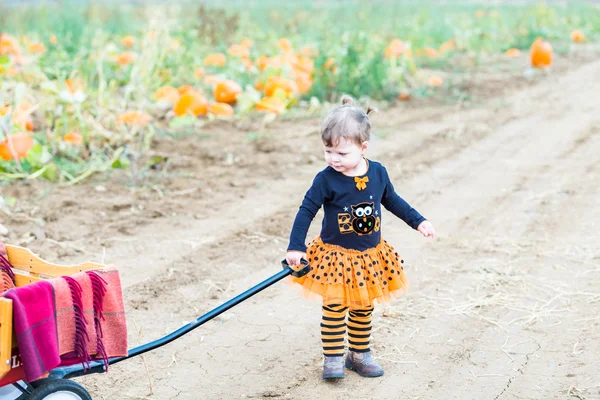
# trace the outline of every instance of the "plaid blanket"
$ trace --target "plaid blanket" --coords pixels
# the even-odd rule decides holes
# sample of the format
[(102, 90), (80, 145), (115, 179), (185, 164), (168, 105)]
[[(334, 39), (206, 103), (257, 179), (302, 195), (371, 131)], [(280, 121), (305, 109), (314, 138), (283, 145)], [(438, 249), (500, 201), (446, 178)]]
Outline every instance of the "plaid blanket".
[(14, 322), (13, 327), (23, 362), (24, 371), (28, 381), (32, 381), (45, 376), (48, 371), (61, 363), (58, 351), (58, 336), (54, 305), (54, 290), (51, 284), (45, 280), (21, 287), (10, 289), (2, 294), (13, 301), (13, 316)]
[(86, 369), (91, 360), (104, 360), (108, 371), (108, 358), (127, 355), (127, 332), (119, 273), (114, 267), (87, 271), (68, 276), (38, 282), (21, 287), (10, 289), (1, 295), (13, 300), (13, 315), (15, 331), (26, 377), (30, 382), (43, 377), (53, 368), (63, 365), (70, 365), (81, 362)]

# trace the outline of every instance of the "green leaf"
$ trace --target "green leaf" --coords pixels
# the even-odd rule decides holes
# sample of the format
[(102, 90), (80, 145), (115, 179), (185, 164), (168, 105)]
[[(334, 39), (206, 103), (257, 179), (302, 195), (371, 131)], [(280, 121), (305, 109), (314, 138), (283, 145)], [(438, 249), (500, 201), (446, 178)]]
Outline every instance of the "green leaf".
[(26, 160), (34, 167), (40, 167), (49, 162), (52, 158), (52, 156), (48, 150), (47, 147), (40, 144), (34, 144), (28, 152), (26, 156)]
[(58, 178), (58, 167), (53, 163), (47, 165), (47, 167), (45, 171), (42, 175), (42, 177), (52, 182), (56, 182)]
[(111, 167), (111, 168), (116, 169), (127, 169), (130, 167), (130, 163), (128, 159), (124, 157), (121, 157), (112, 162)]
[(150, 167), (150, 168), (154, 169), (158, 168), (168, 160), (168, 157), (158, 155), (154, 155), (146, 162), (146, 166)]
[(250, 85), (247, 85), (243, 93), (239, 94), (237, 98), (237, 103), (236, 105), (240, 113), (245, 113), (253, 109), (255, 105), (261, 98), (261, 93), (254, 88)]
[(184, 115), (186, 116), (175, 117), (170, 121), (169, 126), (169, 127), (173, 128), (177, 128), (189, 126), (193, 125), (196, 123), (197, 119), (196, 117), (189, 115)]
[(0, 65), (6, 65), (10, 63), (10, 60), (7, 55), (1, 55), (0, 58)]

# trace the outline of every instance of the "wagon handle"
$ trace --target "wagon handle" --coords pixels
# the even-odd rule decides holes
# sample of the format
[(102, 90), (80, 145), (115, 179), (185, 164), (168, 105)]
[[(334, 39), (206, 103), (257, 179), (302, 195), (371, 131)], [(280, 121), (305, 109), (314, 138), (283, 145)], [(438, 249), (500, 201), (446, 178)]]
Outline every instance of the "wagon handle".
[(291, 275), (295, 277), (301, 277), (307, 274), (311, 269), (309, 265), (309, 262), (303, 258), (301, 260), (302, 269), (296, 270), (294, 268), (290, 267), (286, 259), (282, 260), (281, 263), (284, 270), (288, 268), (292, 270)]
[[(127, 359), (136, 356), (163, 346), (195, 329), (201, 325), (242, 302), (247, 299), (291, 274), (296, 277), (302, 277), (310, 271), (309, 262), (303, 259), (301, 261), (304, 267), (298, 271), (291, 268), (284, 259), (281, 263), (283, 270), (274, 275), (226, 302), (186, 325), (171, 333), (155, 341), (141, 345), (133, 349), (129, 350), (127, 356), (112, 358), (108, 360), (108, 364), (111, 365)], [(91, 361), (89, 368), (85, 369), (81, 363), (69, 366), (56, 368), (51, 371), (48, 378), (49, 380), (58, 379), (67, 379), (88, 374), (105, 372), (106, 368), (103, 361)]]

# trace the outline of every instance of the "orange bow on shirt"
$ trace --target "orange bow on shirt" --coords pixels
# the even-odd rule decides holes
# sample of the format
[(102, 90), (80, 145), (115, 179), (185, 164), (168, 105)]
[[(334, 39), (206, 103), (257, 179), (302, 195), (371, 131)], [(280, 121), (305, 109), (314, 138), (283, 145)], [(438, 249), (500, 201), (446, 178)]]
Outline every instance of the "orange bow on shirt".
[(366, 188), (366, 184), (369, 180), (367, 176), (363, 177), (365, 178), (355, 177), (354, 179), (356, 183), (356, 186), (359, 191), (363, 190)]

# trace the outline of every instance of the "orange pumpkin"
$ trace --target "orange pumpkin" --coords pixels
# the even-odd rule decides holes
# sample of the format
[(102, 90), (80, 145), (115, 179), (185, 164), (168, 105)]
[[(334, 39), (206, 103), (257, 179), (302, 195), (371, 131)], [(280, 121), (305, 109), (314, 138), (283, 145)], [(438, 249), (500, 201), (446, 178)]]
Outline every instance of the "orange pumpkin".
[(206, 75), (206, 73), (204, 69), (200, 67), (196, 67), (195, 70), (194, 74), (196, 78), (201, 79)]
[(45, 47), (43, 43), (33, 43), (28, 46), (28, 51), (31, 53), (43, 53), (46, 51)]
[(83, 136), (76, 132), (70, 132), (66, 134), (65, 134), (62, 141), (76, 145), (80, 145), (83, 144)]
[(440, 53), (445, 53), (454, 50), (456, 46), (456, 42), (455, 39), (450, 39), (442, 44), (439, 49)]
[(542, 68), (551, 66), (552, 60), (553, 50), (551, 44), (541, 38), (537, 38), (532, 44), (530, 50), (531, 65), (536, 68)]
[(405, 91), (401, 92), (400, 92), (398, 96), (399, 100), (405, 101), (409, 100), (410, 96), (411, 95), (407, 92), (403, 92)]
[(300, 94), (305, 94), (309, 92), (313, 84), (313, 82), (309, 74), (301, 71), (295, 71), (294, 74), (296, 83)]
[(127, 124), (132, 125), (137, 125), (141, 126), (146, 125), (152, 120), (152, 117), (148, 114), (144, 112), (138, 111), (128, 111), (121, 114), (116, 118), (118, 122)]
[(270, 97), (268, 96), (263, 98), (257, 103), (255, 107), (257, 111), (266, 112), (268, 113), (279, 114), (285, 110), (285, 104), (280, 98), (276, 97)]
[(237, 102), (237, 97), (242, 91), (241, 86), (237, 83), (231, 80), (220, 80), (215, 86), (213, 92), (214, 97), (217, 102), (221, 102), (230, 104)]
[(298, 85), (293, 81), (289, 79), (284, 78), (280, 76), (270, 76), (267, 81), (264, 88), (266, 97), (272, 96), (276, 89), (280, 88), (285, 91), (287, 96), (291, 96), (299, 92)]
[(13, 160), (13, 154), (10, 149), (11, 144), (14, 152), (18, 159), (25, 157), (30, 149), (33, 145), (33, 139), (28, 133), (20, 132), (13, 135), (7, 137), (4, 141), (0, 142), (0, 158), (6, 161)]
[(208, 109), (208, 104), (206, 100), (200, 93), (193, 91), (189, 91), (182, 95), (172, 109), (177, 116), (182, 116), (190, 114), (194, 116), (205, 115)]
[(289, 53), (293, 51), (293, 48), (291, 42), (286, 38), (282, 38), (278, 40), (278, 45), (283, 53)]
[(221, 102), (217, 102), (210, 105), (208, 110), (211, 114), (225, 116), (230, 116), (234, 115), (234, 110), (232, 106), (226, 103)]
[(129, 51), (126, 51), (121, 53), (117, 56), (116, 61), (117, 64), (122, 66), (127, 65), (133, 62), (135, 58), (135, 54), (134, 53)]
[(443, 78), (442, 78), (438, 76), (433, 76), (428, 79), (428, 83), (429, 85), (434, 87), (438, 87), (442, 85), (444, 81)]
[(384, 51), (384, 55), (386, 59), (389, 59), (393, 57), (398, 57), (404, 53), (407, 47), (406, 46), (401, 40), (397, 39), (393, 39), (390, 43), (385, 49)]
[(130, 36), (126, 36), (121, 39), (121, 43), (126, 47), (132, 47), (135, 43), (136, 40), (134, 36), (128, 35)]
[(243, 38), (241, 42), (241, 46), (248, 48), (249, 48), (253, 47), (254, 43), (252, 39), (247, 38)]
[(585, 35), (582, 31), (578, 30), (576, 30), (572, 32), (571, 35), (572, 40), (576, 43), (580, 43), (585, 41), (586, 40), (586, 36)]
[(175, 103), (179, 100), (180, 94), (179, 90), (171, 86), (163, 86), (156, 90), (154, 94), (154, 98), (159, 101), (164, 101), (170, 103)]
[(224, 67), (226, 63), (226, 56), (222, 53), (215, 53), (208, 55), (204, 60), (204, 65), (207, 66), (211, 66)]
[(314, 69), (314, 61), (311, 59), (307, 57), (297, 57), (294, 64), (294, 69), (300, 70), (308, 74), (312, 73)]
[(515, 48), (511, 48), (507, 50), (506, 49), (505, 55), (509, 56), (510, 57), (518, 57), (520, 54), (520, 50)]

